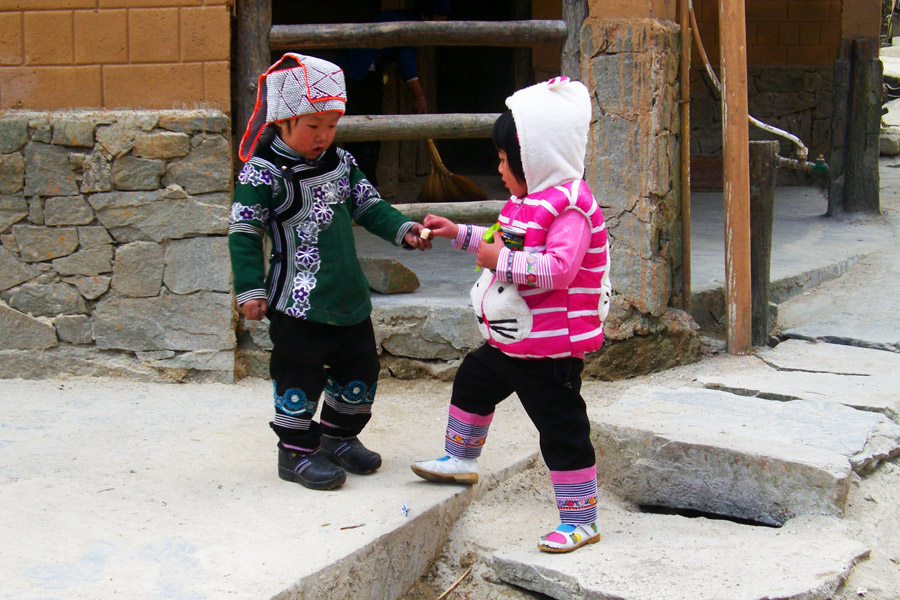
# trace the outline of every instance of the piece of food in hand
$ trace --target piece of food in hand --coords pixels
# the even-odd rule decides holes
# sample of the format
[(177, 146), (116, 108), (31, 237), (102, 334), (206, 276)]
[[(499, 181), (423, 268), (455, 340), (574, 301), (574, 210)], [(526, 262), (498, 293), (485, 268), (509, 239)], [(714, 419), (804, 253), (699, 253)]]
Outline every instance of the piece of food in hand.
[(430, 238), (432, 234), (432, 231), (428, 228), (422, 228), (420, 232), (420, 238), (426, 240)]

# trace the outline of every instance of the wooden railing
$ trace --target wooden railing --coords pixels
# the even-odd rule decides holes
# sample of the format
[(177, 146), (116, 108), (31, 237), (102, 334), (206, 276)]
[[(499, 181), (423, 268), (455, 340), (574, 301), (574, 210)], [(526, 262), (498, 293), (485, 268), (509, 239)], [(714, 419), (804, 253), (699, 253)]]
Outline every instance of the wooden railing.
[[(410, 45), (423, 46), (478, 46), (531, 47), (541, 45), (555, 45), (561, 48), (561, 74), (580, 78), (580, 58), (579, 39), (581, 27), (587, 12), (587, 0), (563, 0), (563, 20), (463, 21), (440, 21), (298, 25), (271, 25), (271, 2), (264, 0), (237, 0), (238, 25), (236, 31), (238, 52), (236, 56), (235, 75), (234, 124), (246, 123), (254, 109), (258, 76), (269, 66), (271, 50), (283, 51), (344, 48), (375, 48)], [(339, 139), (346, 141), (490, 137), (491, 126), (498, 114), (468, 114), (391, 115), (347, 116), (341, 120)]]

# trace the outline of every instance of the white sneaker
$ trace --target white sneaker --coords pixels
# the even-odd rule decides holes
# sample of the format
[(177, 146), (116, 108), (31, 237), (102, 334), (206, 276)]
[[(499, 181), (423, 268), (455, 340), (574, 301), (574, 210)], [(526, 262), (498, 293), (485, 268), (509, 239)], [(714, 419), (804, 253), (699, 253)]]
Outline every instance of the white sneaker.
[(413, 472), (424, 479), (437, 482), (462, 483), (471, 485), (478, 482), (478, 468), (476, 459), (467, 459), (448, 456), (443, 457), (433, 460), (418, 462), (410, 466)]

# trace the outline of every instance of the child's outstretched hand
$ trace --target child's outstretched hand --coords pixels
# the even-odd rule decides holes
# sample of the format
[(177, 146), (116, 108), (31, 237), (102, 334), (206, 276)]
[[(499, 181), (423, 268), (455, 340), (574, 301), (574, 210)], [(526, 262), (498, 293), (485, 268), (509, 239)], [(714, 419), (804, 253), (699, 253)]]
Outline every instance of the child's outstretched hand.
[(240, 309), (245, 318), (252, 320), (260, 320), (265, 317), (267, 309), (267, 301), (264, 299), (251, 299), (240, 306)]
[(494, 234), (492, 242), (481, 241), (476, 252), (476, 264), (482, 267), (495, 270), (496, 268), (499, 256), (501, 250), (506, 247), (501, 235)]
[(452, 239), (456, 238), (458, 231), (458, 226), (447, 218), (435, 215), (427, 214), (423, 220), (424, 226), (429, 229), (433, 235)]
[(429, 235), (424, 232), (428, 231), (421, 225), (416, 222), (404, 236), (404, 242), (413, 248), (424, 251), (433, 247)]

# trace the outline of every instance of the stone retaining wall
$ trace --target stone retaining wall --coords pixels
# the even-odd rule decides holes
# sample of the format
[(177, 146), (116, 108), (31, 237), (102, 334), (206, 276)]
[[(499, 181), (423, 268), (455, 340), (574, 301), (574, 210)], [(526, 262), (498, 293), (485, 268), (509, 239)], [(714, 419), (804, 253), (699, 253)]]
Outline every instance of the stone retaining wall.
[(228, 118), (214, 109), (189, 111), (53, 112), (9, 111), (0, 118), (0, 377), (37, 378), (56, 375), (124, 375), (141, 379), (233, 381), (235, 341), (227, 234), (233, 175)]
[[(829, 161), (832, 147), (832, 125), (834, 82), (834, 66), (830, 63), (826, 65), (748, 68), (748, 101), (750, 114), (765, 123), (796, 135), (808, 147), (810, 161), (822, 154)], [(691, 156), (722, 156), (721, 99), (704, 74), (703, 82), (693, 81), (691, 97)], [(793, 143), (750, 125), (750, 140), (778, 140), (780, 144), (779, 154), (796, 159), (796, 148)], [(778, 169), (779, 184), (786, 185), (809, 182), (808, 176), (800, 172), (783, 169)]]

